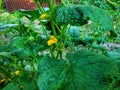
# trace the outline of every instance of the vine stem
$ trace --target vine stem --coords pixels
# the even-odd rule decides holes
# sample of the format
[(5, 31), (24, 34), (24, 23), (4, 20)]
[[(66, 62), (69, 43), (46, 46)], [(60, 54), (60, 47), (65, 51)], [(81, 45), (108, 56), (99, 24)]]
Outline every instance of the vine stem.
[(64, 6), (66, 6), (65, 2), (62, 0), (60, 1), (62, 2)]
[(0, 10), (2, 10), (2, 0), (0, 0)]
[(38, 1), (35, 1), (35, 2), (39, 9), (43, 14), (44, 10), (44, 8), (43, 10), (41, 3), (40, 5)]
[(52, 0), (51, 9), (51, 25), (54, 36), (57, 36), (54, 23), (54, 10), (55, 4), (55, 0)]

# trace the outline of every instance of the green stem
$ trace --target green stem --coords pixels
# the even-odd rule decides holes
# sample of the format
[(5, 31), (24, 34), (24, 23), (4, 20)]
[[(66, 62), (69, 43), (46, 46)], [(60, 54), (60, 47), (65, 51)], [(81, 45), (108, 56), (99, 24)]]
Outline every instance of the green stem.
[(60, 29), (56, 23), (54, 21), (54, 23), (56, 27), (60, 34), (61, 33), (62, 33)]
[(66, 59), (68, 66), (72, 66), (70, 64), (70, 61), (67, 59)]
[(52, 29), (52, 33), (53, 31), (54, 36), (57, 36), (54, 23), (53, 18), (52, 19), (51, 23)]
[(51, 9), (51, 23), (52, 31), (55, 36), (57, 35), (56, 32), (54, 22), (54, 10), (55, 0), (52, 0), (52, 2), (51, 6), (52, 4)]
[(120, 6), (120, 4), (118, 4), (109, 0), (107, 0), (105, 1), (114, 6)]
[[(67, 38), (65, 38), (64, 43), (63, 42), (64, 48), (67, 41)], [(68, 29), (68, 32), (70, 30), (71, 26), (71, 24)], [(66, 35), (64, 36), (66, 37)], [(67, 26), (66, 27), (67, 29)]]
[(52, 10), (55, 6), (55, 0), (52, 0)]
[(47, 0), (48, 7), (51, 9), (51, 4), (50, 0)]
[(35, 2), (37, 6), (41, 12), (42, 14), (44, 11), (44, 10), (41, 5), (41, 3), (40, 5), (38, 1)]
[(64, 6), (66, 6), (65, 2), (62, 0), (61, 1)]
[(53, 48), (54, 47), (50, 47), (50, 52), (53, 59), (55, 59), (55, 54)]
[(45, 10), (41, 3), (40, 2), (40, 6), (43, 11), (44, 13), (45, 11)]
[(2, 0), (0, 0), (0, 10), (2, 10)]
[(61, 49), (58, 53), (57, 59), (58, 58), (60, 58), (61, 60), (62, 56), (62, 51)]

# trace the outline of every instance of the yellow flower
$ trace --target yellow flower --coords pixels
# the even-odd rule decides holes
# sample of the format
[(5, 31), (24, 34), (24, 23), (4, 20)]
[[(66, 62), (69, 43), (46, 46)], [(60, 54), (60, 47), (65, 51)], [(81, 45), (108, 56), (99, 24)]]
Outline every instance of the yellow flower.
[(58, 41), (56, 37), (52, 35), (51, 37), (50, 35), (50, 40), (47, 41), (47, 43), (49, 46), (55, 43), (57, 43), (57, 41)]
[(56, 42), (58, 41), (55, 36), (51, 35), (53, 36), (50, 36), (50, 39), (54, 41), (54, 43), (58, 43)]
[(42, 19), (46, 18), (47, 14), (42, 14), (40, 17), (40, 19)]
[(112, 33), (110, 31), (106, 33), (109, 35)]
[(54, 44), (54, 40), (48, 40), (47, 42), (49, 46), (53, 44)]
[(2, 79), (1, 81), (0, 79), (0, 83), (4, 82), (5, 80), (6, 79)]
[(14, 73), (17, 75), (19, 75), (20, 72), (18, 70)]

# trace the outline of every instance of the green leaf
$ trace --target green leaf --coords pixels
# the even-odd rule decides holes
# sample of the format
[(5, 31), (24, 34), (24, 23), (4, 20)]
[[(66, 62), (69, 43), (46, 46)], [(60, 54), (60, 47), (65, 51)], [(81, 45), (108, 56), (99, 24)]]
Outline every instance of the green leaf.
[(0, 56), (4, 56), (5, 57), (13, 59), (11, 58), (13, 58), (11, 54), (13, 53), (9, 52), (0, 52)]
[(113, 88), (112, 85), (113, 85), (115, 81), (114, 77), (117, 76), (118, 72), (118, 69), (115, 63), (109, 58), (103, 55), (95, 53), (95, 52), (85, 50), (81, 50), (74, 53), (68, 53), (67, 56), (67, 60), (69, 60), (69, 61), (68, 65), (67, 62), (65, 60), (59, 59), (61, 60), (57, 60), (51, 59), (51, 58), (47, 56), (43, 58), (40, 62), (38, 66), (39, 66), (39, 73), (38, 84), (39, 90), (109, 90)]
[(116, 50), (108, 52), (107, 53), (106, 55), (112, 59), (116, 62), (119, 69), (119, 73), (120, 71), (120, 49), (119, 49), (117, 50)]
[(40, 65), (38, 65), (40, 70), (39, 69), (40, 73), (39, 71), (40, 74), (38, 80), (38, 86), (40, 90), (58, 90), (56, 89), (61, 88), (64, 81), (67, 75), (66, 71), (67, 73), (67, 67), (66, 69), (67, 65), (66, 66), (65, 61), (61, 60), (52, 60), (52, 59), (48, 57), (44, 57), (43, 60), (40, 61)]
[(10, 83), (4, 88), (1, 90), (21, 90), (12, 82)]
[(18, 49), (23, 49), (21, 50), (25, 53), (24, 54), (28, 56), (33, 54), (32, 51), (32, 46), (31, 45), (26, 43), (27, 41), (27, 37), (17, 37), (13, 38), (14, 39), (10, 42), (9, 47), (10, 45), (13, 49), (14, 51), (14, 47), (16, 49), (20, 48)]
[(107, 52), (107, 56), (113, 59), (114, 60), (120, 60), (120, 49), (116, 50)]
[(10, 83), (4, 88), (1, 90), (36, 90), (35, 83), (32, 81), (28, 83), (29, 82), (22, 82), (21, 80), (21, 83), (19, 85), (23, 86), (21, 87), (22, 88), (18, 87), (18, 85), (12, 82)]
[(23, 85), (23, 90), (36, 90), (35, 84), (36, 83), (31, 80), (31, 82), (23, 82), (19, 84)]
[(86, 5), (83, 5), (79, 6), (83, 12), (83, 16), (84, 14), (83, 19), (89, 18), (89, 20), (90, 20), (94, 23), (98, 23), (100, 27), (101, 26), (103, 29), (104, 30), (112, 32), (111, 33), (110, 37), (111, 36), (112, 37), (116, 37), (117, 35), (117, 34), (113, 27), (114, 26), (113, 21), (109, 13), (106, 11), (100, 8), (94, 6)]
[(22, 16), (25, 16), (32, 21), (37, 20), (35, 19), (39, 19), (40, 16), (39, 9), (31, 10), (25, 10), (21, 9), (18, 11), (24, 15)]
[(113, 30), (113, 21), (108, 12), (100, 8), (94, 6), (86, 5), (82, 5), (81, 7), (80, 5), (82, 12), (83, 10), (84, 15), (83, 13), (84, 17), (84, 18), (88, 18), (92, 21), (99, 24), (106, 30)]
[(9, 28), (13, 28), (18, 26), (18, 24), (8, 24), (0, 26), (0, 30), (1, 30)]
[(25, 46), (25, 42), (27, 41), (27, 37), (14, 37), (10, 43), (8, 44), (10, 47), (11, 49), (11, 47), (14, 48), (15, 47), (20, 48), (24, 48)]

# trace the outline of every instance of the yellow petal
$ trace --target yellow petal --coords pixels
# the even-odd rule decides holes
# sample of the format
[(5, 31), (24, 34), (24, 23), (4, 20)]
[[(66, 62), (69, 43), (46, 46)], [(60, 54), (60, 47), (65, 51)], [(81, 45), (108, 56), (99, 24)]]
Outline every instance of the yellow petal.
[(54, 42), (54, 40), (48, 40), (47, 43), (49, 46), (53, 44)]
[(55, 42), (53, 43), (57, 43), (57, 41), (58, 41), (56, 37), (52, 35), (52, 36), (49, 38)]
[(40, 17), (40, 19), (44, 19), (47, 15), (46, 14), (42, 14)]
[(20, 72), (18, 70), (14, 73), (17, 75), (19, 75)]
[(56, 36), (51, 35), (50, 38), (51, 39), (53, 40), (55, 37)]
[(58, 40), (57, 39), (55, 36), (51, 35), (50, 38), (51, 39), (47, 41), (47, 43), (49, 46), (55, 43), (57, 43)]
[(57, 43), (58, 40), (56, 39), (54, 39), (54, 43)]

